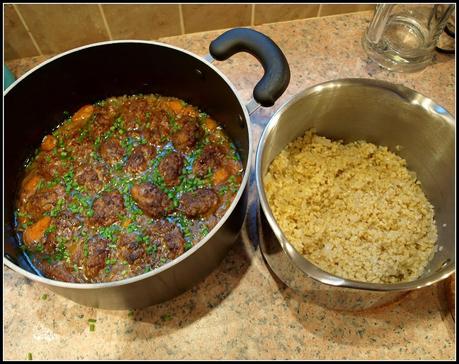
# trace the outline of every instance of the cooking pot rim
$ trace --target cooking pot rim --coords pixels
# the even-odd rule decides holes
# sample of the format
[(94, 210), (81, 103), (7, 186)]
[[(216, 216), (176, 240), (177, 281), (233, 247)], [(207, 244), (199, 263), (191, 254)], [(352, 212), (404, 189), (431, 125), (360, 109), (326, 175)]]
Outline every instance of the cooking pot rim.
[(271, 118), (262, 133), (257, 149), (255, 159), (255, 176), (261, 207), (271, 229), (286, 255), (300, 271), (304, 273), (306, 277), (310, 277), (319, 282), (331, 286), (371, 291), (403, 291), (426, 287), (447, 278), (455, 272), (455, 263), (441, 271), (434, 273), (427, 277), (420, 278), (414, 281), (391, 284), (373, 283), (357, 281), (343, 278), (322, 270), (296, 251), (294, 247), (285, 236), (277, 223), (269, 206), (262, 181), (261, 165), (267, 138), (287, 109), (301, 99), (328, 88), (356, 86), (363, 86), (380, 88), (396, 94), (407, 101), (425, 109), (431, 108), (443, 121), (455, 130), (454, 118), (448, 111), (426, 96), (405, 86), (381, 80), (362, 78), (342, 78), (323, 82), (307, 88), (292, 97), (283, 104)]
[(208, 66), (222, 78), (230, 88), (240, 105), (244, 116), (246, 128), (248, 136), (248, 152), (247, 161), (242, 181), (238, 191), (232, 202), (222, 217), (206, 236), (190, 249), (175, 259), (149, 272), (135, 276), (112, 282), (90, 283), (73, 283), (54, 280), (31, 273), (17, 265), (4, 256), (3, 263), (9, 268), (37, 282), (57, 287), (80, 289), (90, 289), (113, 288), (130, 284), (150, 278), (178, 264), (189, 257), (210, 240), (228, 219), (233, 212), (237, 204), (241, 198), (248, 183), (252, 163), (253, 145), (253, 140), (250, 119), (246, 106), (241, 99), (237, 92), (236, 88), (222, 72), (207, 60), (187, 50), (178, 47), (163, 43), (154, 41), (134, 40), (116, 40), (112, 41), (97, 42), (69, 50), (59, 54), (39, 64), (24, 74), (8, 87), (3, 93), (4, 98), (9, 91), (34, 72), (50, 63), (60, 59), (61, 57), (90, 48), (115, 44), (123, 44), (136, 43), (170, 48), (188, 55), (194, 58)]

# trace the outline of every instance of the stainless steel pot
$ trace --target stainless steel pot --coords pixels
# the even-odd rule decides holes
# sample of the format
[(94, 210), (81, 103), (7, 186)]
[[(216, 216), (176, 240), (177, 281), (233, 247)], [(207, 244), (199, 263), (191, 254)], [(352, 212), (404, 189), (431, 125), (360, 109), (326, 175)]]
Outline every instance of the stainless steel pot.
[[(121, 41), (98, 43), (72, 50), (53, 58), (30, 71), (18, 80), (4, 92), (5, 161), (4, 265), (34, 281), (44, 284), (52, 290), (79, 303), (95, 307), (111, 309), (141, 308), (169, 299), (187, 290), (212, 271), (220, 262), (237, 237), (244, 220), (247, 204), (246, 188), (249, 175), (252, 146), (249, 114), (259, 105), (267, 107), (272, 106), (288, 86), (290, 75), (288, 64), (282, 52), (272, 40), (260, 33), (249, 29), (236, 28), (224, 33), (210, 44), (210, 55), (202, 58), (182, 49), (155, 42), (133, 41)], [(87, 284), (61, 282), (46, 278), (32, 265), (28, 256), (19, 249), (20, 237), (15, 234), (13, 217), (15, 198), (26, 160), (40, 144), (41, 138), (62, 122), (64, 110), (73, 113), (82, 105), (95, 102), (112, 96), (154, 93), (180, 98), (208, 113), (221, 123), (239, 151), (245, 172), (241, 185), (234, 200), (220, 221), (205, 238), (178, 258), (148, 273), (115, 282)], [(239, 97), (233, 85), (211, 62), (215, 59), (224, 60), (241, 50), (254, 55), (262, 64), (265, 74), (254, 89), (254, 98), (246, 106)]]
[[(393, 301), (410, 290), (426, 287), (451, 275), (455, 269), (455, 120), (444, 108), (422, 95), (403, 86), (382, 81), (366, 79), (344, 79), (326, 82), (307, 89), (294, 97), (280, 108), (269, 122), (261, 137), (256, 156), (256, 181), (262, 209), (260, 216), (261, 250), (269, 266), (283, 282), (301, 294), (330, 308), (359, 310), (377, 306)], [(362, 140), (387, 147), (407, 161), (407, 167), (415, 172), (429, 201), (433, 204), (438, 232), (438, 250), (422, 276), (415, 281), (396, 284), (378, 284), (353, 281), (330, 274), (317, 267), (296, 251), (288, 241), (274, 218), (265, 194), (263, 179), (271, 162), (289, 142), (302, 135), (310, 128), (315, 128), (318, 134), (336, 140), (341, 139), (347, 142)]]

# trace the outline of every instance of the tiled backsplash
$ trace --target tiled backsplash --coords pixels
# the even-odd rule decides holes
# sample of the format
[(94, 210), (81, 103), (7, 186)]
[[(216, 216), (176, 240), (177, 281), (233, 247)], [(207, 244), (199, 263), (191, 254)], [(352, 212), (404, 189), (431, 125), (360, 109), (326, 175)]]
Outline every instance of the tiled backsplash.
[(225, 28), (254, 25), (320, 16), (325, 16), (374, 9), (375, 4), (4, 4), (4, 59), (9, 60), (32, 56), (57, 53), (90, 43), (115, 39), (138, 39), (153, 40), (162, 37)]

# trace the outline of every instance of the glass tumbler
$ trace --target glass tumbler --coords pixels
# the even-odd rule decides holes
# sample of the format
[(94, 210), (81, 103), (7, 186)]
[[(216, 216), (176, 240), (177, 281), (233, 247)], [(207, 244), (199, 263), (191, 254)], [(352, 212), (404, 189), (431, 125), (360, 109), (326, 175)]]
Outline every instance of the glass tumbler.
[(439, 37), (443, 31), (450, 16), (455, 8), (455, 4), (405, 4), (401, 5), (393, 4), (378, 4), (376, 8), (372, 19), (362, 39), (362, 45), (369, 57), (383, 67), (392, 71), (405, 72), (414, 72), (424, 69), (432, 60)]

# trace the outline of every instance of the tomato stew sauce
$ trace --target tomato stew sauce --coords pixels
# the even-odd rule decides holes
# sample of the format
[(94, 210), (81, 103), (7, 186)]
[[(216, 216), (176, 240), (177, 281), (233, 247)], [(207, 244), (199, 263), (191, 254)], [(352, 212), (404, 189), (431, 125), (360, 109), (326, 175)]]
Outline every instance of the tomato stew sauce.
[(16, 211), (17, 230), (22, 236), (24, 250), (28, 252), (37, 268), (48, 278), (69, 282), (108, 282), (135, 276), (159, 267), (181, 255), (204, 237), (218, 222), (232, 201), (240, 186), (243, 172), (241, 161), (234, 145), (219, 124), (205, 113), (179, 99), (154, 95), (135, 95), (109, 98), (93, 105), (84, 106), (60, 125), (51, 135), (45, 136), (40, 147), (27, 164), (25, 176), (21, 184)]

